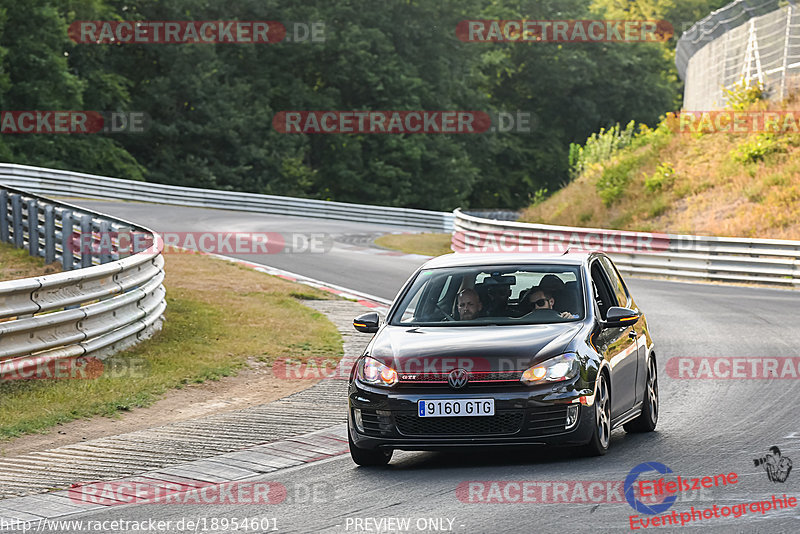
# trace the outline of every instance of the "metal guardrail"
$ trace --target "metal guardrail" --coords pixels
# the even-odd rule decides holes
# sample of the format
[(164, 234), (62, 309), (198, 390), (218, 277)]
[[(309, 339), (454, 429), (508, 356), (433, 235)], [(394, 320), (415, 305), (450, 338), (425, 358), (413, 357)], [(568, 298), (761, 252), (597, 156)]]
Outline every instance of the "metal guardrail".
[(372, 205), (367, 205), (248, 193), (184, 187), (143, 182), (58, 170), (12, 164), (0, 164), (0, 182), (38, 194), (103, 199), (143, 201), (177, 205), (215, 208), (292, 216), (374, 223), (393, 226), (409, 227), (440, 232), (452, 232), (453, 213)]
[(739, 282), (800, 287), (800, 241), (683, 235), (582, 228), (490, 220), (467, 215), (457, 209), (454, 213), (455, 217), (451, 249), (457, 252), (559, 252), (567, 249), (602, 250), (611, 256), (620, 270), (626, 273), (652, 275), (692, 280)]
[[(93, 212), (9, 187), (0, 185), (0, 240), (28, 250), (31, 255), (44, 257), (46, 262), (60, 261), (65, 271), (56, 274), (0, 282), (0, 380), (5, 375), (53, 361), (90, 355), (100, 359), (149, 337), (161, 327), (165, 307), (163, 257), (156, 246), (138, 252), (135, 239), (130, 247), (120, 247), (120, 236), (134, 232), (156, 238), (152, 231), (123, 220)], [(104, 240), (110, 242), (105, 246), (97, 246)]]

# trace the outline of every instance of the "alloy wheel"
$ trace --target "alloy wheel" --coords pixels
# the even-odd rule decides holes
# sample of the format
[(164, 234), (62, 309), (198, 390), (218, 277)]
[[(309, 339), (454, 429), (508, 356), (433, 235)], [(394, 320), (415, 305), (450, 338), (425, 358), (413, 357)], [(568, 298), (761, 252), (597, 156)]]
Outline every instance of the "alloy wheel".
[(610, 412), (608, 390), (606, 379), (602, 376), (598, 389), (598, 394), (596, 410), (597, 435), (603, 448), (607, 448), (609, 443), (610, 435)]

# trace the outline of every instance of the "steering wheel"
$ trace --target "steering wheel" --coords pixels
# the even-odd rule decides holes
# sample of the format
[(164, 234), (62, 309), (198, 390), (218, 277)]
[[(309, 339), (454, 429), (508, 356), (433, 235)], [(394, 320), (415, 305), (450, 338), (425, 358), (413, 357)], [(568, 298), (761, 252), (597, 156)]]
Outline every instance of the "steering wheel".
[(525, 317), (534, 317), (537, 319), (564, 319), (560, 316), (560, 312), (553, 309), (545, 308), (536, 309), (527, 314)]
[(436, 309), (441, 312), (444, 316), (444, 320), (455, 321), (457, 320), (451, 315), (437, 303), (438, 304), (435, 304)]

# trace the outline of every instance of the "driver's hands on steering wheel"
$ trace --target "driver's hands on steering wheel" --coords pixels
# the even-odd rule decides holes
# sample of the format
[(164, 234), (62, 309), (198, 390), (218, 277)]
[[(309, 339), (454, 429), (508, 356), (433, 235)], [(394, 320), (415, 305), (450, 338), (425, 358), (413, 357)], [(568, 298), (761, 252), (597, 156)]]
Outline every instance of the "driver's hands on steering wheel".
[(446, 321), (456, 321), (456, 319), (444, 309), (441, 305), (437, 304), (435, 306), (444, 316), (443, 320)]

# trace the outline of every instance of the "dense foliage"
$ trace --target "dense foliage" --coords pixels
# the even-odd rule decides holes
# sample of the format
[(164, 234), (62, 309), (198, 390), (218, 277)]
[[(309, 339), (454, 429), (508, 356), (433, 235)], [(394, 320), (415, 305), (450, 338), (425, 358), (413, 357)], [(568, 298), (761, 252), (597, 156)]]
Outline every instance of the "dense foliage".
[[(234, 3), (199, 0), (0, 0), (0, 110), (66, 110), (143, 111), (150, 117), (146, 134), (0, 135), (0, 160), (68, 169), (162, 183), (442, 210), (457, 207), (520, 207), (530, 202), (536, 191), (554, 190), (569, 180), (569, 146), (603, 127), (631, 121), (654, 125), (662, 113), (677, 108), (680, 92), (668, 44), (465, 43), (456, 38), (455, 27), (463, 19), (553, 19), (661, 17), (680, 19), (698, 18), (725, 2), (698, 0), (651, 0), (634, 3), (644, 12), (630, 13), (619, 7), (633, 4), (611, 0), (337, 0), (240, 0)], [(530, 132), (470, 134), (356, 134), (312, 135), (279, 133), (271, 127), (274, 113), (287, 110), (442, 110), (527, 111), (535, 118)], [(277, 20), (291, 27), (293, 22), (324, 22), (325, 42), (262, 44), (79, 44), (68, 39), (67, 26), (77, 20)]]

